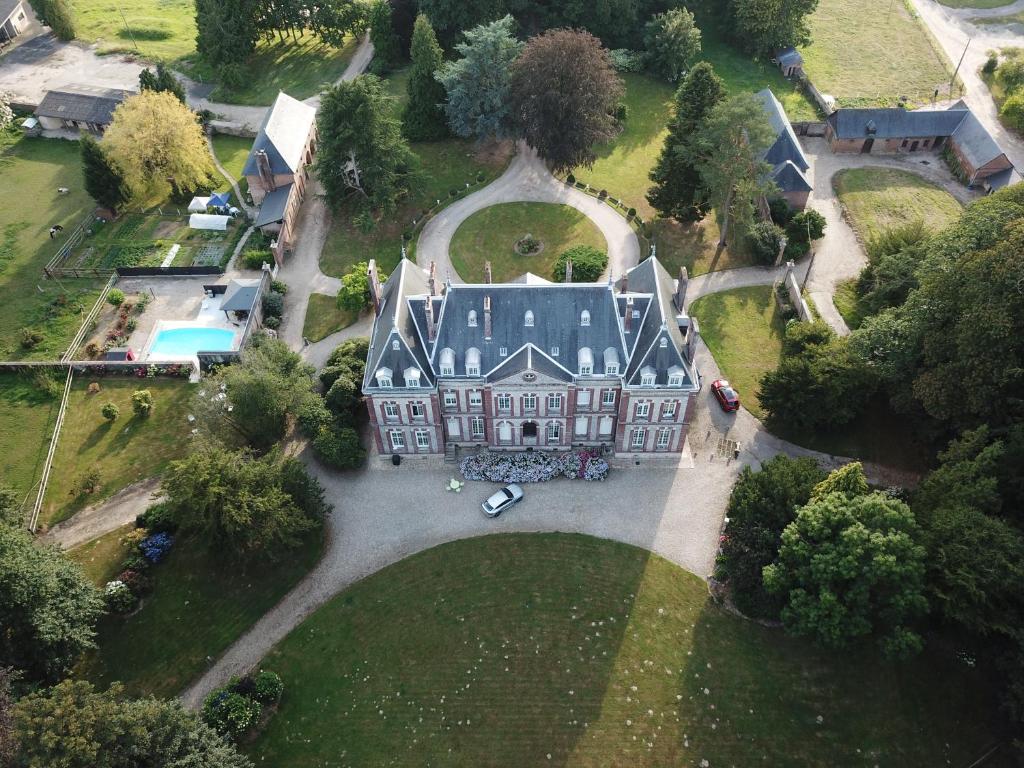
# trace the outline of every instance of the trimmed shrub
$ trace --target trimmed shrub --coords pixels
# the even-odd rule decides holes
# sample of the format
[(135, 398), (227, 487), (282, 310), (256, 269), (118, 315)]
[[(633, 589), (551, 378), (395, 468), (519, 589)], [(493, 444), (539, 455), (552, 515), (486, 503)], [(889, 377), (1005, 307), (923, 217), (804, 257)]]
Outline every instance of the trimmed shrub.
[(202, 720), (221, 734), (237, 738), (258, 723), (262, 708), (258, 702), (241, 694), (233, 692), (225, 688), (221, 688), (210, 693), (204, 701), (201, 713)]
[(271, 290), (276, 293), (283, 295), (287, 294), (288, 290), (288, 285), (284, 282), (280, 280), (271, 280)]
[(261, 670), (253, 677), (254, 687), (254, 691), (253, 695), (256, 700), (266, 705), (276, 703), (280, 698), (284, 689), (284, 685), (279, 675), (269, 670)]
[(163, 560), (174, 544), (174, 536), (166, 532), (160, 532), (152, 535), (143, 540), (139, 545), (139, 549), (146, 560), (153, 564), (157, 564)]
[(106, 421), (111, 422), (116, 420), (120, 413), (119, 409), (116, 404), (109, 402), (101, 407), (101, 414)]
[(322, 429), (312, 443), (313, 450), (319, 459), (328, 466), (340, 469), (351, 469), (361, 467), (366, 457), (366, 452), (360, 443), (359, 434), (350, 427), (341, 427), (334, 425)]
[(332, 384), (325, 397), (325, 403), (328, 409), (336, 415), (342, 415), (350, 413), (358, 406), (361, 395), (358, 383), (347, 375), (339, 375)]
[(111, 581), (106, 584), (104, 590), (104, 596), (108, 609), (113, 612), (123, 614), (129, 613), (133, 610), (137, 604), (137, 598), (123, 581)]
[(134, 414), (139, 417), (147, 417), (151, 414), (153, 407), (153, 399), (152, 394), (148, 389), (134, 391), (131, 400)]
[(826, 221), (823, 215), (817, 211), (809, 208), (795, 214), (785, 227), (787, 238), (791, 241), (806, 243), (823, 237), (826, 225)]
[(241, 256), (243, 266), (248, 269), (261, 270), (264, 263), (273, 264), (274, 260), (272, 253), (268, 250), (253, 250), (244, 252)]
[(561, 282), (565, 280), (566, 263), (570, 258), (572, 261), (572, 283), (593, 282), (598, 280), (607, 266), (608, 260), (607, 253), (591, 246), (582, 245), (568, 249), (560, 254), (555, 263), (552, 274), (555, 280)]
[(272, 330), (276, 330), (281, 326), (282, 318), (273, 315), (269, 315), (264, 318), (263, 322), (263, 326)]
[(136, 526), (147, 530), (151, 533), (175, 533), (178, 528), (178, 523), (173, 517), (169, 507), (166, 503), (161, 502), (151, 506), (136, 517)]
[(298, 410), (297, 419), (301, 432), (309, 437), (315, 437), (324, 429), (330, 426), (333, 420), (333, 416), (320, 397), (310, 397)]
[(1013, 128), (1019, 132), (1024, 132), (1024, 91), (1012, 95), (1005, 100), (1000, 110), (1000, 116)]
[(279, 318), (283, 317), (284, 305), (284, 295), (275, 291), (271, 291), (263, 295), (262, 300), (262, 306), (264, 317), (264, 322), (270, 317), (275, 317)]
[(107, 302), (113, 306), (118, 307), (125, 301), (125, 294), (121, 289), (113, 288), (107, 293)]
[(759, 264), (769, 265), (775, 262), (781, 247), (781, 239), (784, 233), (782, 228), (771, 222), (757, 222), (750, 227), (747, 238), (752, 254)]
[(117, 580), (125, 584), (135, 596), (140, 598), (150, 593), (153, 587), (153, 581), (148, 575), (140, 571), (132, 570), (128, 569), (123, 571), (118, 575)]
[(576, 177), (571, 173), (569, 173), (566, 178), (566, 182), (571, 185), (575, 185), (576, 181)]

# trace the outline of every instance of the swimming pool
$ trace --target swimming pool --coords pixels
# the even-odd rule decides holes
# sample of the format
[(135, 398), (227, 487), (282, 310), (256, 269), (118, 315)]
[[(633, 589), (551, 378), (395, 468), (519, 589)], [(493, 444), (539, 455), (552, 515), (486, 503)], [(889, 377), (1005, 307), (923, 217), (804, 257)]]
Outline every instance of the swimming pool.
[(228, 329), (204, 327), (181, 327), (160, 330), (149, 348), (148, 360), (164, 360), (194, 357), (198, 351), (229, 351), (235, 348), (235, 331)]

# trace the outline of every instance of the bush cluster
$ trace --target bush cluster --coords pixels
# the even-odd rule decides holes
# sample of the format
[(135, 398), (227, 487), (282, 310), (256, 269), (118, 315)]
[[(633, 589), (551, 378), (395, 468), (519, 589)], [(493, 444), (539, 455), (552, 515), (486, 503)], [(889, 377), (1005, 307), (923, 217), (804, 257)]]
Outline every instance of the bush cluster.
[(561, 282), (565, 281), (566, 263), (570, 258), (572, 262), (572, 282), (593, 282), (598, 280), (607, 266), (608, 260), (607, 253), (591, 246), (582, 245), (568, 249), (560, 254), (555, 263), (552, 274), (555, 281)]
[(275, 705), (282, 695), (284, 687), (282, 680), (275, 672), (261, 669), (255, 676), (247, 675), (241, 678), (232, 678), (228, 685), (214, 690), (205, 698), (200, 715), (204, 722), (223, 735), (237, 739), (255, 726), (259, 722), (265, 708)]
[(277, 329), (280, 325), (283, 317), (284, 305), (284, 293), (272, 290), (262, 296), (263, 324), (266, 328)]
[(361, 443), (358, 426), (362, 410), (361, 386), (368, 349), (368, 338), (349, 339), (332, 352), (320, 374), (320, 378), (325, 393), (322, 399), (318, 398), (305, 404), (298, 415), (299, 424), (304, 433), (311, 438), (313, 451), (324, 464), (339, 469), (349, 469), (361, 466), (365, 460), (366, 452)]
[(560, 477), (592, 481), (606, 479), (609, 469), (609, 464), (594, 451), (581, 450), (567, 453), (548, 454), (540, 453), (498, 453), (486, 451), (464, 457), (460, 463), (460, 471), (467, 480), (484, 480), (503, 483), (522, 483), (545, 482)]
[(174, 544), (174, 536), (166, 532), (162, 532), (153, 534), (142, 541), (139, 545), (139, 549), (147, 561), (152, 564), (157, 564), (163, 560)]

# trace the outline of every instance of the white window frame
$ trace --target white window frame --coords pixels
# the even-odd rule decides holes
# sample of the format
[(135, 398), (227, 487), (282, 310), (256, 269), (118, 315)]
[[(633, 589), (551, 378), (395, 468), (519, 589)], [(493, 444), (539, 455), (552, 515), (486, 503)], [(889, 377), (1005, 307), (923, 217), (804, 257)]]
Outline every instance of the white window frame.
[(458, 406), (458, 395), (456, 391), (452, 390), (446, 390), (443, 394), (443, 400), (445, 408), (454, 408)]
[(468, 396), (470, 408), (482, 408), (483, 402), (482, 393), (478, 390), (471, 390)]
[(535, 318), (534, 314), (531, 310), (527, 310), (524, 315), (524, 327), (534, 327), (535, 323)]
[(636, 403), (634, 417), (638, 419), (643, 418), (649, 418), (650, 414), (650, 401), (638, 401)]
[(668, 387), (683, 387), (683, 378), (682, 374), (673, 374), (668, 377)]
[(607, 407), (614, 407), (616, 400), (615, 389), (606, 389), (602, 391), (602, 398), (601, 402), (602, 408)]
[(577, 391), (577, 397), (576, 404), (577, 408), (589, 408), (591, 406), (592, 398), (592, 392), (588, 389), (582, 389)]
[(560, 442), (561, 436), (561, 426), (559, 422), (549, 422), (546, 428), (546, 442), (549, 444)]
[(383, 411), (385, 419), (400, 419), (400, 409), (397, 403), (391, 402), (383, 403)]
[(501, 393), (496, 396), (496, 407), (498, 411), (505, 412), (511, 412), (512, 408), (512, 398), (511, 394)]
[(554, 357), (558, 357), (560, 353), (560, 348), (557, 346), (552, 346), (550, 349), (551, 356)]
[[(412, 419), (426, 419), (426, 408), (424, 403), (420, 402), (410, 403), (410, 414)], [(420, 414), (416, 412), (420, 410)]]
[(527, 393), (522, 396), (522, 403), (524, 412), (535, 412), (537, 409), (537, 396), (533, 393)]
[(581, 363), (579, 369), (579, 376), (587, 376), (592, 375), (593, 371), (592, 365), (585, 364)]
[(467, 323), (468, 327), (477, 327), (478, 324), (477, 319), (477, 314), (476, 310), (469, 310), (467, 318)]
[(414, 433), (416, 445), (417, 449), (430, 449), (430, 436), (428, 430), (424, 429), (417, 429)]
[(471, 418), (471, 437), (474, 439), (481, 439), (485, 438), (485, 422), (483, 416), (476, 416)]
[(656, 386), (656, 374), (641, 374), (641, 386), (647, 387)]
[(619, 375), (619, 363), (611, 363), (607, 365), (605, 371), (606, 375)]
[(389, 439), (391, 444), (392, 450), (399, 450), (405, 448), (405, 438), (404, 433), (400, 430), (389, 430)]
[(633, 430), (631, 441), (631, 447), (635, 449), (638, 448), (643, 448), (646, 442), (647, 429), (644, 427), (638, 427)]
[(547, 395), (547, 406), (548, 410), (560, 411), (561, 407), (562, 399), (560, 394), (555, 393)]
[(671, 442), (672, 431), (668, 428), (662, 428), (658, 430), (657, 437), (656, 448), (661, 449), (667, 449)]
[(676, 415), (678, 404), (676, 401), (671, 401), (663, 404), (661, 417), (664, 419), (674, 419)]
[(508, 354), (508, 348), (504, 346), (500, 346), (499, 349), (499, 356), (502, 357), (506, 357)]
[(389, 389), (393, 388), (393, 381), (392, 377), (388, 376), (378, 376), (377, 381), (378, 387), (384, 389)]
[(454, 368), (451, 366), (442, 366), (440, 372), (440, 376), (454, 376)]
[(480, 376), (480, 370), (479, 366), (473, 366), (467, 365), (467, 377), (476, 377)]
[(588, 310), (582, 310), (580, 319), (580, 323), (581, 327), (589, 327), (590, 325), (591, 318), (590, 314)]

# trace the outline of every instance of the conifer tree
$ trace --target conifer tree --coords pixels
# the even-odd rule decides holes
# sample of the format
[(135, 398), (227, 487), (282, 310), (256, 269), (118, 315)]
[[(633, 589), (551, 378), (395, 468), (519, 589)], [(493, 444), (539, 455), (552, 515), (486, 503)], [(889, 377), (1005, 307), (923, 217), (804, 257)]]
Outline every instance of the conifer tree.
[(404, 135), (411, 141), (429, 141), (441, 139), (449, 134), (443, 107), (446, 95), (444, 87), (435, 77), (443, 63), (443, 53), (429, 20), (424, 14), (420, 14), (415, 21), (411, 47), (412, 70), (408, 85), (408, 100), (402, 117)]
[(98, 204), (116, 213), (129, 197), (129, 191), (122, 175), (108, 159), (100, 143), (89, 134), (83, 132), (80, 139), (80, 148), (85, 189)]

